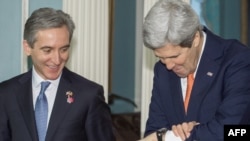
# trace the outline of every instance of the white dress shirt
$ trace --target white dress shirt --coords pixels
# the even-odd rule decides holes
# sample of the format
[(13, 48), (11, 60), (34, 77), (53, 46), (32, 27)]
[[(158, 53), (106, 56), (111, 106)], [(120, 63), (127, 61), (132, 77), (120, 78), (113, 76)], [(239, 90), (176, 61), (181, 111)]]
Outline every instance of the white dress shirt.
[(49, 121), (51, 114), (55, 99), (57, 90), (59, 83), (59, 81), (61, 77), (61, 75), (55, 80), (43, 80), (41, 76), (40, 77), (33, 66), (32, 73), (32, 85), (33, 101), (33, 106), (35, 111), (35, 106), (37, 98), (39, 94), (41, 87), (41, 82), (43, 81), (47, 81), (51, 82), (48, 88), (46, 89), (45, 94), (47, 99), (48, 105), (48, 113), (47, 126), (48, 128)]

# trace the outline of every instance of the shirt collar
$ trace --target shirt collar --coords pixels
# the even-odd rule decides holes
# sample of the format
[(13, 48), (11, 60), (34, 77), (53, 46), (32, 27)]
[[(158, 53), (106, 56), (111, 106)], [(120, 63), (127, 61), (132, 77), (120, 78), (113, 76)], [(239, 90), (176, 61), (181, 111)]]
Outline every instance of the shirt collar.
[(50, 85), (58, 86), (60, 78), (61, 78), (61, 73), (58, 78), (54, 80), (44, 80), (37, 72), (34, 67), (33, 65), (32, 70), (32, 83), (35, 88), (41, 87), (40, 86), (41, 82), (44, 81), (48, 81), (52, 83)]
[(194, 77), (195, 77), (198, 69), (201, 58), (204, 50), (207, 36), (205, 32), (203, 31), (202, 30), (203, 37), (203, 41), (200, 54), (196, 68), (195, 72), (194, 73)]

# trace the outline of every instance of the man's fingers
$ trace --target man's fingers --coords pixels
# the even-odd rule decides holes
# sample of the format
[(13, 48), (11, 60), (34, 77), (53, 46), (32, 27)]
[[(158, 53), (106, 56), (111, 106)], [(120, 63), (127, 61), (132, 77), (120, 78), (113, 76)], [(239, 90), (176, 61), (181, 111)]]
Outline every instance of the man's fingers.
[(198, 125), (200, 123), (194, 122), (196, 121), (192, 121), (190, 122), (185, 122), (181, 124), (175, 125), (172, 126), (172, 130), (174, 134), (174, 135), (179, 137), (183, 140), (184, 140), (190, 136), (192, 129), (193, 131), (194, 126)]
[(183, 129), (181, 124), (177, 124), (179, 125), (174, 125), (172, 126), (172, 130), (175, 135), (175, 136), (179, 137), (183, 140), (187, 139), (186, 138), (186, 135)]

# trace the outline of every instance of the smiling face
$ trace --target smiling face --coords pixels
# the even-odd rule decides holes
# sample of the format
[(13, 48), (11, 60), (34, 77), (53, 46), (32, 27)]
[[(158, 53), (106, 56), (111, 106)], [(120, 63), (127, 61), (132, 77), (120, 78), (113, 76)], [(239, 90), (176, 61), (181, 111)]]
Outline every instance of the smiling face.
[(38, 74), (44, 79), (54, 80), (58, 78), (62, 71), (69, 57), (69, 50), (70, 44), (69, 37), (69, 33), (65, 25), (64, 27), (47, 29), (38, 31), (36, 35), (36, 41), (34, 44), (33, 48), (32, 48), (25, 39), (23, 42), (24, 50), (26, 54), (26, 55), (31, 56), (34, 67)]
[(186, 47), (176, 46), (169, 44), (166, 45), (160, 48), (154, 49), (154, 54), (158, 57), (159, 57), (161, 62), (165, 65), (168, 70), (172, 70), (175, 73), (180, 77), (184, 78), (185, 77), (189, 74), (194, 72), (196, 69), (197, 64), (198, 62), (200, 51), (201, 51), (202, 39), (198, 31), (195, 35), (191, 48)]

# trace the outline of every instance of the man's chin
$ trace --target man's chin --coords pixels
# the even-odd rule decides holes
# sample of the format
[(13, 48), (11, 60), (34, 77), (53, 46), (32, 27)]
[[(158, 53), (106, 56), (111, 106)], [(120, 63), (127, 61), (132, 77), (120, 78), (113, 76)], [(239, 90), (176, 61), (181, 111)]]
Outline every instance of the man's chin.
[(175, 74), (181, 78), (185, 78), (187, 76), (183, 74), (179, 74), (177, 73)]
[(49, 80), (56, 80), (59, 76), (59, 74), (49, 74), (51, 75), (47, 75), (46, 78)]

